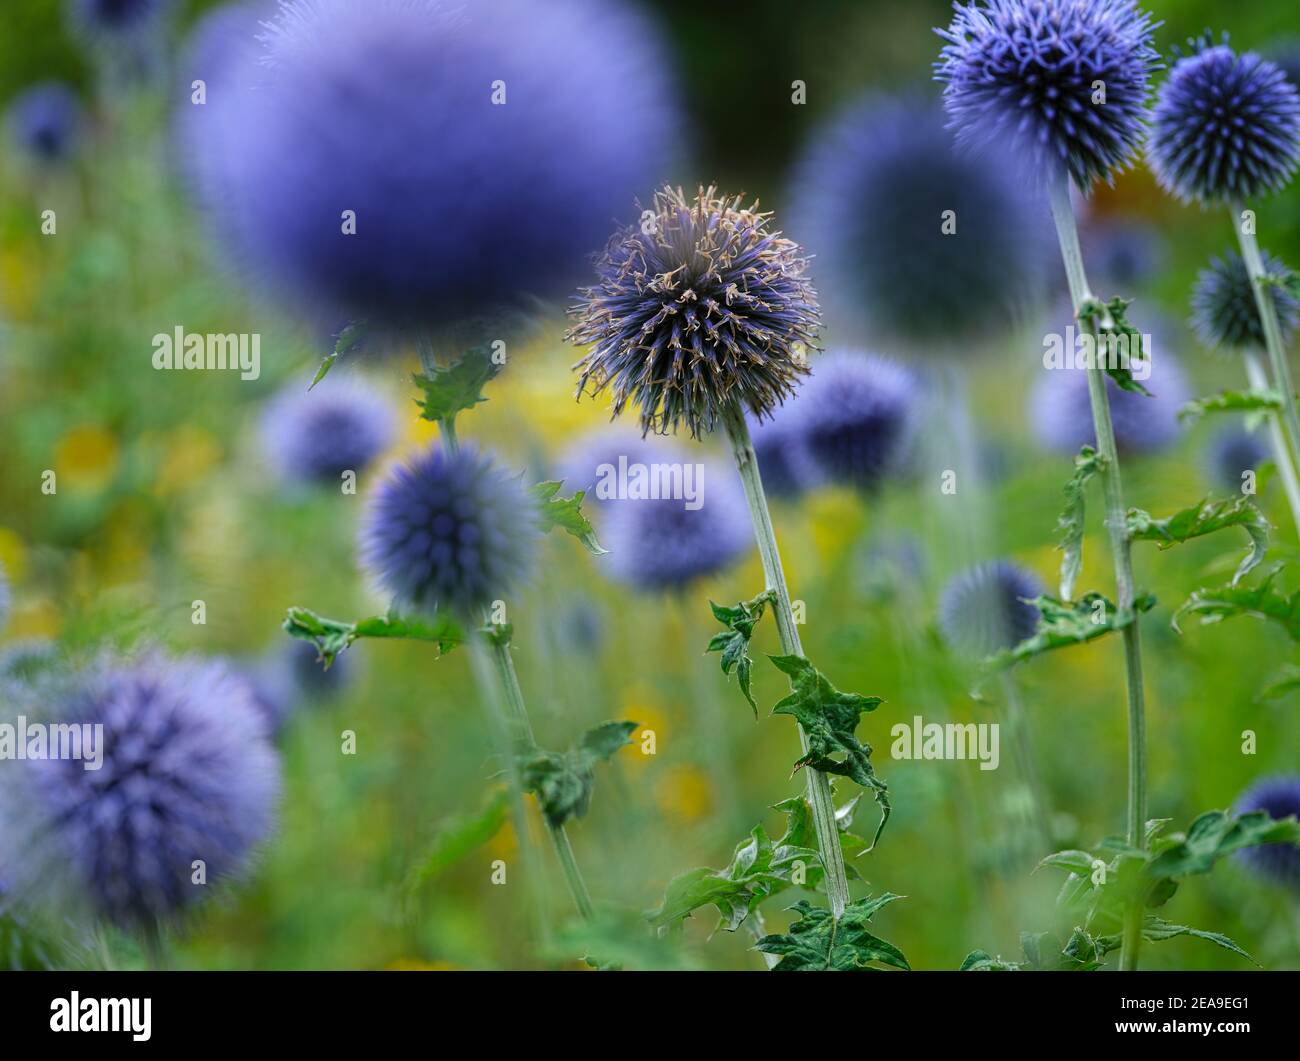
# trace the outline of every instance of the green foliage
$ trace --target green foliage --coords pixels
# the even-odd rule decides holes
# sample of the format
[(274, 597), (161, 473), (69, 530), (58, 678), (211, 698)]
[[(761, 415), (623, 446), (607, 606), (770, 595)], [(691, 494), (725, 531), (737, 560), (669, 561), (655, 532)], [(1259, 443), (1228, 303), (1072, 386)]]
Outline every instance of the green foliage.
[(724, 674), (729, 674), (734, 666), (741, 691), (757, 718), (758, 708), (751, 691), (752, 663), (748, 650), (755, 626), (763, 615), (766, 604), (775, 602), (775, 591), (767, 590), (748, 601), (742, 601), (733, 606), (723, 606), (709, 601), (714, 617), (728, 629), (712, 636), (706, 652), (721, 652), (721, 667)]
[(562, 486), (562, 481), (545, 481), (537, 484), (531, 488), (531, 494), (538, 503), (540, 526), (544, 533), (558, 527), (578, 539), (594, 555), (605, 555), (608, 551), (599, 544), (592, 524), (582, 511), (581, 504), (585, 496), (585, 491), (578, 491), (572, 497), (566, 498), (557, 496)]
[(453, 421), (458, 413), (465, 411), (486, 400), (482, 393), (484, 386), (498, 375), (502, 366), (493, 360), (491, 348), (487, 345), (470, 348), (448, 366), (430, 366), (424, 373), (414, 374), (413, 380), (423, 393), (423, 398), (417, 400), (423, 419), (436, 422)]
[(646, 930), (645, 921), (637, 912), (623, 909), (600, 908), (592, 919), (577, 919), (565, 925), (557, 932), (544, 951), (545, 956), (556, 962), (572, 962), (575, 954), (589, 967), (605, 971), (624, 970), (687, 971), (697, 968), (698, 964), (675, 938), (662, 937)]
[(1058, 935), (1052, 932), (1029, 933), (1024, 931), (1019, 936), (1024, 960), (1015, 962), (992, 956), (981, 950), (971, 951), (960, 966), (960, 971), (1091, 971), (1100, 967), (1106, 954), (1106, 940), (1095, 937), (1076, 927), (1063, 945)]
[(594, 785), (594, 767), (600, 761), (609, 759), (621, 748), (630, 743), (629, 737), (637, 724), (633, 722), (605, 722), (586, 732), (575, 747), (561, 754), (533, 747), (521, 763), (523, 789), (535, 794), (548, 821), (554, 827), (562, 826), (570, 817), (584, 817), (589, 807)]
[(441, 824), (419, 860), (409, 871), (403, 885), (403, 895), (409, 899), (423, 886), (455, 865), (496, 836), (506, 821), (509, 803), (509, 793), (505, 787), (496, 787), (490, 790), (482, 807), (475, 814), (454, 816)]
[(1184, 404), (1178, 412), (1179, 421), (1191, 424), (1207, 414), (1223, 412), (1255, 414), (1274, 412), (1281, 409), (1283, 404), (1281, 392), (1270, 388), (1263, 390), (1237, 391), (1227, 390), (1207, 397), (1194, 399)]
[[(1093, 298), (1079, 306), (1078, 317), (1080, 322), (1091, 329), (1097, 338), (1097, 353), (1099, 358), (1104, 358), (1105, 371), (1122, 390), (1151, 396), (1142, 383), (1133, 377), (1131, 365), (1146, 358), (1141, 333), (1127, 321), (1126, 308), (1131, 302), (1118, 296), (1106, 302)], [(1107, 354), (1106, 347), (1128, 352), (1128, 363), (1117, 357), (1112, 359)]]
[(1300, 689), (1300, 666), (1293, 664), (1284, 664), (1265, 684), (1259, 691), (1256, 697), (1260, 700), (1276, 700), (1285, 698)]
[(341, 330), (331, 353), (324, 358), (308, 388), (310, 390), (323, 380), (338, 359), (353, 351), (364, 338), (366, 331), (365, 324), (354, 322), (347, 325)]
[(1127, 534), (1134, 540), (1156, 541), (1162, 549), (1227, 528), (1239, 526), (1247, 532), (1251, 542), (1250, 550), (1239, 565), (1232, 580), (1234, 586), (1263, 560), (1267, 546), (1269, 525), (1262, 513), (1244, 494), (1231, 499), (1217, 500), (1207, 499), (1163, 519), (1156, 519), (1140, 509), (1129, 509), (1126, 519)]
[[(855, 732), (862, 713), (872, 711), (882, 702), (881, 698), (841, 692), (805, 657), (797, 655), (769, 656), (775, 666), (788, 676), (793, 691), (774, 706), (773, 713), (793, 716), (804, 730), (808, 744), (807, 753), (795, 763), (795, 770), (808, 766), (823, 772), (846, 776), (870, 791), (881, 810), (882, 816), (868, 851), (874, 848), (890, 816), (891, 807), (886, 783), (875, 776), (871, 761), (872, 746), (857, 739)], [(844, 754), (842, 762), (832, 757), (837, 754)]]
[(1300, 299), (1300, 273), (1290, 269), (1285, 269), (1279, 272), (1266, 272), (1258, 281), (1266, 288), (1274, 287), (1289, 294), (1292, 298)]
[(1179, 621), (1187, 614), (1198, 616), (1202, 624), (1216, 623), (1228, 618), (1246, 615), (1270, 620), (1280, 625), (1294, 641), (1300, 641), (1300, 591), (1287, 595), (1274, 590), (1274, 583), (1283, 565), (1275, 565), (1256, 586), (1244, 586), (1234, 583), (1218, 588), (1204, 588), (1194, 591), (1173, 616), (1174, 629), (1179, 629)]
[(1071, 599), (1075, 583), (1082, 569), (1082, 546), (1085, 522), (1086, 488), (1091, 479), (1105, 470), (1107, 459), (1090, 446), (1085, 445), (1075, 459), (1075, 471), (1065, 487), (1066, 504), (1058, 519), (1058, 529), (1061, 534), (1059, 549), (1063, 552), (1060, 581), (1060, 599), (1067, 601)]
[(366, 618), (352, 623), (326, 618), (302, 607), (291, 607), (282, 627), (290, 636), (311, 642), (317, 647), (322, 662), (327, 670), (339, 654), (357, 640), (364, 638), (421, 640), (435, 643), (440, 654), (445, 654), (464, 641), (464, 632), (456, 622), (445, 616), (438, 616), (431, 620), (403, 618), (394, 614)]
[(1134, 602), (1133, 608), (1121, 610), (1099, 593), (1090, 592), (1075, 602), (1063, 601), (1044, 594), (1031, 602), (1040, 610), (1040, 620), (1035, 634), (1009, 649), (1005, 649), (984, 659), (984, 667), (987, 672), (997, 671), (1052, 650), (1088, 642), (1122, 629), (1134, 621), (1137, 614), (1150, 610), (1157, 602), (1152, 594), (1140, 594)]
[(785, 934), (768, 935), (758, 941), (756, 949), (764, 953), (782, 956), (772, 971), (859, 971), (869, 969), (876, 963), (904, 970), (911, 969), (906, 959), (898, 948), (871, 933), (867, 927), (877, 910), (902, 897), (886, 892), (879, 897), (862, 899), (848, 905), (837, 922), (828, 909), (815, 907), (803, 900), (791, 907), (801, 915)]

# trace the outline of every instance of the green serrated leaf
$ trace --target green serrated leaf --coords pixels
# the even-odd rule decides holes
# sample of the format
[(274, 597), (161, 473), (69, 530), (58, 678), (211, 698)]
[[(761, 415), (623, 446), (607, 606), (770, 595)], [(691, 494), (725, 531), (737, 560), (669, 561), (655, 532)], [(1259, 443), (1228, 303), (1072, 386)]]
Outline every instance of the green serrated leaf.
[(1279, 272), (1265, 273), (1258, 281), (1266, 288), (1276, 288), (1285, 292), (1295, 299), (1300, 299), (1300, 273), (1290, 269), (1285, 269)]
[(589, 551), (596, 555), (605, 555), (608, 551), (601, 546), (596, 537), (593, 525), (581, 510), (581, 504), (585, 496), (585, 491), (578, 491), (572, 497), (566, 498), (557, 496), (562, 486), (561, 481), (547, 481), (534, 485), (530, 491), (538, 504), (541, 531), (546, 532), (558, 527), (580, 540)]
[(421, 640), (436, 643), (440, 655), (448, 652), (464, 641), (464, 632), (456, 622), (443, 615), (430, 620), (404, 618), (393, 614), (367, 618), (352, 623), (326, 618), (302, 607), (292, 607), (282, 627), (290, 636), (311, 642), (317, 647), (321, 662), (327, 670), (337, 656), (357, 640), (364, 638)]
[(423, 373), (415, 374), (413, 380), (423, 393), (423, 398), (418, 400), (422, 419), (442, 423), (486, 400), (482, 393), (484, 386), (500, 373), (502, 365), (493, 360), (491, 347), (486, 345), (469, 349), (448, 366), (435, 366)]
[(721, 652), (721, 667), (724, 674), (729, 674), (734, 667), (741, 691), (757, 718), (758, 708), (751, 691), (752, 671), (752, 660), (747, 651), (756, 625), (763, 615), (766, 604), (776, 602), (773, 590), (767, 590), (748, 601), (742, 601), (733, 606), (720, 605), (709, 601), (714, 617), (728, 629), (712, 636), (706, 652)]
[(594, 767), (598, 762), (608, 759), (621, 748), (631, 743), (629, 738), (637, 723), (623, 721), (605, 723), (585, 733), (576, 745), (567, 752), (557, 753), (534, 747), (527, 752), (521, 764), (523, 788), (535, 795), (549, 823), (557, 828), (570, 818), (584, 816), (589, 808), (594, 784)]
[[(868, 850), (872, 850), (882, 833), (891, 811), (887, 785), (875, 775), (871, 760), (872, 746), (857, 739), (855, 732), (862, 713), (872, 711), (882, 702), (881, 698), (841, 692), (805, 657), (796, 655), (768, 656), (789, 679), (792, 691), (774, 707), (773, 713), (790, 715), (798, 721), (807, 738), (808, 752), (795, 763), (795, 770), (808, 766), (823, 772), (846, 776), (870, 791), (881, 810), (882, 816)], [(837, 754), (844, 754), (842, 762), (832, 757)]]
[(1293, 640), (1300, 641), (1300, 590), (1288, 596), (1275, 590), (1272, 585), (1283, 566), (1277, 564), (1267, 573), (1259, 584), (1252, 586), (1233, 584), (1216, 588), (1203, 588), (1194, 591), (1174, 615), (1172, 622), (1175, 630), (1180, 630), (1179, 623), (1183, 616), (1189, 614), (1198, 616), (1203, 625), (1218, 622), (1224, 619), (1246, 615), (1270, 620), (1279, 624)]
[(1144, 939), (1151, 942), (1159, 942), (1181, 936), (1190, 936), (1208, 941), (1233, 952), (1256, 964), (1252, 956), (1226, 935), (1202, 930), (1183, 925), (1175, 924), (1148, 914), (1144, 919), (1142, 933)]
[(1210, 811), (1197, 818), (1182, 837), (1151, 860), (1147, 870), (1150, 876), (1177, 879), (1210, 871), (1216, 861), (1242, 848), (1269, 843), (1285, 843), (1300, 844), (1300, 825), (1294, 817), (1274, 820), (1265, 811), (1257, 811), (1238, 816), (1222, 811)]
[(1226, 390), (1213, 395), (1188, 401), (1178, 411), (1178, 419), (1184, 423), (1193, 423), (1208, 414), (1223, 412), (1254, 414), (1270, 413), (1281, 409), (1283, 405), (1282, 393), (1274, 388), (1260, 390), (1238, 391)]
[(1105, 371), (1122, 390), (1153, 396), (1132, 374), (1132, 366), (1146, 359), (1148, 352), (1144, 348), (1141, 333), (1127, 321), (1126, 310), (1131, 300), (1115, 297), (1106, 302), (1093, 298), (1079, 307), (1078, 320), (1092, 330), (1097, 339), (1097, 356), (1104, 360)]
[(1082, 876), (1090, 873), (1093, 867), (1094, 857), (1091, 853), (1080, 850), (1064, 850), (1052, 854), (1042, 859), (1036, 868), (1050, 867), (1063, 868)]
[(1156, 601), (1154, 595), (1142, 594), (1135, 599), (1133, 608), (1120, 612), (1115, 605), (1099, 593), (1091, 592), (1076, 601), (1070, 602), (1044, 595), (1031, 601), (1041, 614), (1035, 634), (1009, 649), (1005, 649), (984, 659), (985, 672), (994, 672), (1050, 651), (1091, 641), (1110, 633), (1121, 630), (1134, 621), (1137, 615), (1154, 607)]
[(1240, 527), (1246, 531), (1251, 541), (1250, 551), (1239, 565), (1231, 581), (1234, 586), (1263, 560), (1267, 548), (1269, 524), (1261, 512), (1248, 497), (1242, 495), (1235, 498), (1218, 500), (1207, 499), (1163, 519), (1156, 519), (1140, 509), (1130, 508), (1126, 518), (1127, 533), (1131, 539), (1153, 541), (1162, 549), (1230, 527)]
[(1085, 445), (1075, 459), (1075, 471), (1065, 487), (1066, 504), (1058, 519), (1058, 529), (1061, 534), (1059, 549), (1063, 552), (1060, 580), (1060, 595), (1062, 600), (1070, 601), (1076, 580), (1082, 569), (1082, 546), (1085, 523), (1085, 502), (1086, 488), (1091, 479), (1104, 471), (1107, 463), (1106, 458), (1090, 446)]
[(909, 971), (910, 967), (902, 951), (871, 933), (866, 927), (876, 912), (886, 905), (903, 897), (886, 892), (879, 897), (863, 899), (848, 905), (837, 922), (829, 910), (801, 901), (791, 908), (799, 913), (799, 918), (786, 933), (765, 936), (757, 942), (756, 949), (764, 953), (782, 956), (773, 971), (858, 971), (870, 969), (874, 963)]
[(1300, 666), (1293, 664), (1284, 664), (1261, 688), (1257, 696), (1258, 700), (1275, 700), (1284, 698), (1300, 690)]
[(332, 352), (324, 358), (308, 388), (310, 390), (322, 381), (339, 358), (351, 352), (363, 339), (367, 328), (363, 323), (355, 322), (349, 324), (342, 329), (337, 338)]
[(424, 885), (456, 864), (497, 835), (507, 819), (509, 796), (506, 788), (496, 787), (491, 790), (482, 808), (474, 814), (453, 817), (440, 825), (421, 858), (411, 869), (403, 883), (403, 892), (409, 899)]

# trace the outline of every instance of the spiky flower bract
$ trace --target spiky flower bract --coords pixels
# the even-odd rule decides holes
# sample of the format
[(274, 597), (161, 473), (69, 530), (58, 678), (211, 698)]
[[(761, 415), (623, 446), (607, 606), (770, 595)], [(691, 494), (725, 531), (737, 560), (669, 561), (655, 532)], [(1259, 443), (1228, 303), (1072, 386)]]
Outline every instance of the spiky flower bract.
[(585, 431), (563, 450), (555, 460), (552, 475), (563, 483), (563, 494), (569, 495), (579, 490), (587, 492), (585, 499), (595, 505), (602, 505), (613, 500), (608, 484), (616, 482), (620, 467), (653, 462), (662, 451), (661, 447), (643, 437), (641, 433), (628, 425), (612, 424)]
[[(740, 560), (752, 545), (753, 535), (746, 500), (735, 469), (722, 462), (698, 464), (700, 495), (696, 503), (683, 497), (627, 498), (603, 511), (601, 521), (602, 542), (610, 553), (604, 566), (614, 579), (642, 591), (681, 591), (697, 580), (717, 573)], [(673, 445), (661, 445), (655, 457), (656, 464), (682, 466), (691, 455)]]
[(467, 446), (451, 454), (436, 445), (389, 473), (367, 505), (366, 519), (362, 532), (362, 561), (398, 608), (427, 613), (445, 609), (477, 622), (481, 610), (495, 600), (505, 598), (531, 573), (539, 534), (535, 505), (519, 478), (499, 467), (489, 455)]
[[(1234, 810), (1238, 814), (1263, 810), (1274, 820), (1293, 816), (1300, 817), (1300, 776), (1284, 775), (1261, 780), (1245, 791), (1238, 800)], [(1260, 875), (1276, 883), (1295, 888), (1300, 886), (1300, 845), (1277, 843), (1244, 848), (1236, 855), (1241, 862)]]
[(798, 404), (798, 429), (811, 460), (825, 479), (862, 490), (874, 489), (891, 473), (899, 470), (916, 428), (918, 385), (914, 375), (895, 362), (856, 351), (840, 350), (821, 356), (801, 391)]
[(388, 448), (397, 433), (396, 414), (391, 402), (381, 393), (353, 377), (342, 381), (329, 377), (310, 391), (295, 383), (288, 386), (269, 402), (262, 414), (261, 435), (265, 455), (284, 481), (337, 485), (344, 471), (361, 472)]
[[(1151, 396), (1120, 389), (1109, 376), (1105, 377), (1113, 427), (1120, 454), (1137, 456), (1156, 452), (1174, 443), (1182, 433), (1177, 411), (1191, 398), (1191, 390), (1182, 367), (1162, 331), (1152, 331), (1150, 335), (1150, 377), (1142, 382)], [(1088, 386), (1088, 370), (1080, 367), (1060, 367), (1040, 370), (1029, 399), (1029, 418), (1037, 440), (1054, 451), (1074, 455), (1083, 445), (1096, 445), (1092, 409)]]
[(234, 259), (260, 285), (268, 285), (326, 321), (364, 319), (372, 328), (425, 333), (480, 315), (488, 319), (572, 289), (615, 218), (628, 216), (636, 190), (659, 178), (673, 142), (674, 95), (653, 27), (623, 3), (565, 0), (536, 4), (522, 0), (288, 0), (262, 32), (260, 46), (221, 75), (233, 94), (220, 121), (204, 121), (197, 161), (218, 194), (207, 203)]
[(770, 417), (762, 420), (750, 415), (747, 422), (767, 496), (779, 498), (796, 498), (818, 484), (820, 475), (808, 449), (802, 428), (801, 406), (803, 394), (802, 389), (775, 410)]
[[(211, 886), (244, 870), (252, 851), (270, 832), (280, 787), (278, 758), (270, 744), (263, 719), (251, 701), (246, 685), (222, 663), (150, 655), (132, 661), (104, 660), (62, 686), (47, 709), (57, 723), (103, 725), (101, 768), (88, 770), (80, 758), (52, 758), (29, 761), (23, 817), (34, 857), (23, 869), (43, 895), (52, 878), (84, 898), (100, 916), (125, 928), (147, 928), (172, 919), (209, 894)], [(196, 859), (204, 864), (207, 884), (194, 883)]]
[(1150, 164), (1162, 188), (1186, 202), (1221, 203), (1252, 199), (1282, 188), (1300, 165), (1300, 94), (1276, 65), (1251, 52), (1237, 54), (1229, 46), (1200, 41), (1198, 51), (1177, 61), (1158, 95), (1148, 147)]
[(1213, 437), (1206, 449), (1205, 458), (1207, 472), (1217, 488), (1231, 492), (1241, 492), (1244, 483), (1243, 474), (1248, 471), (1258, 473), (1264, 462), (1273, 458), (1266, 440), (1258, 433), (1251, 433), (1240, 427), (1234, 426), (1222, 430)]
[(957, 342), (990, 330), (1005, 331), (1011, 315), (1041, 291), (1042, 265), (1051, 246), (1045, 241), (1047, 209), (1008, 158), (957, 151), (938, 106), (916, 98), (868, 97), (850, 107), (816, 137), (798, 168), (788, 228), (810, 254), (827, 324), (842, 339), (874, 342), (894, 339), (923, 354), (952, 348)]
[(1004, 560), (977, 565), (953, 577), (943, 589), (939, 606), (939, 625), (945, 639), (959, 652), (969, 657), (980, 658), (1011, 647), (1033, 635), (1039, 618), (1039, 610), (1029, 602), (1044, 593), (1041, 581), (1032, 573)]
[(1039, 172), (1047, 173), (1063, 166), (1082, 190), (1130, 165), (1142, 140), (1150, 77), (1160, 64), (1152, 44), (1153, 22), (1132, 0), (985, 0), (981, 3), (955, 4), (956, 13), (947, 30), (936, 30), (946, 42), (936, 66), (936, 78), (945, 83), (944, 102), (959, 141), (1029, 158)]
[(42, 163), (58, 162), (68, 157), (74, 149), (77, 129), (81, 119), (81, 109), (76, 94), (67, 84), (57, 81), (44, 81), (25, 90), (11, 102), (8, 113), (8, 123), (11, 137), (24, 154)]
[[(1198, 276), (1192, 295), (1192, 325), (1201, 341), (1210, 347), (1265, 349), (1265, 338), (1252, 281), (1243, 258), (1235, 251), (1215, 259)], [(1270, 290), (1284, 344), (1288, 343), (1300, 319), (1300, 300), (1280, 285), (1272, 285)], [(1268, 252), (1262, 252), (1265, 271), (1270, 277), (1283, 278), (1290, 272), (1286, 265)]]
[(787, 396), (806, 369), (804, 351), (814, 343), (819, 322), (817, 298), (800, 247), (771, 228), (771, 214), (717, 194), (715, 187), (700, 188), (691, 200), (679, 189), (667, 187), (654, 194), (652, 219), (614, 234), (597, 262), (598, 283), (583, 290), (571, 313), (576, 322), (568, 335), (576, 344), (592, 346), (580, 362), (579, 392), (612, 390), (615, 416), (631, 404), (638, 408), (643, 431), (669, 433), (684, 425), (694, 437), (712, 431), (722, 411), (734, 403), (757, 416), (767, 415)]

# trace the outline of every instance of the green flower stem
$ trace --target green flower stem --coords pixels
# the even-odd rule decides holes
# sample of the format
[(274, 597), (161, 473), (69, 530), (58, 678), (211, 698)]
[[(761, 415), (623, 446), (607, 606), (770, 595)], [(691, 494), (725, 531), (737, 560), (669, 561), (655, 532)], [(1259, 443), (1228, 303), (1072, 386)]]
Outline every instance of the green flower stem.
[(1276, 385), (1281, 392), (1283, 400), (1282, 412), (1292, 459), (1300, 453), (1300, 416), (1297, 412), (1295, 386), (1287, 359), (1278, 318), (1271, 291), (1265, 280), (1267, 274), (1255, 234), (1244, 232), (1241, 218), (1244, 211), (1241, 204), (1233, 204), (1230, 208), (1233, 225), (1236, 231), (1247, 271), (1251, 279), (1264, 333), (1265, 345)]
[[(762, 485), (760, 470), (743, 412), (737, 403), (733, 403), (722, 414), (722, 423), (730, 442), (746, 495), (767, 586), (775, 594), (774, 613), (783, 652), (788, 655), (803, 655), (774, 530)], [(825, 773), (809, 767), (805, 768), (808, 797), (811, 804), (832, 915), (837, 921), (842, 915), (849, 899), (847, 876), (840, 842), (830, 781)], [(800, 727), (800, 740), (805, 754), (808, 749), (807, 736)]]
[[(1297, 533), (1300, 534), (1300, 484), (1291, 450), (1287, 443), (1285, 417), (1283, 412), (1268, 415), (1267, 421), (1273, 450), (1278, 469), (1282, 478)], [(1253, 349), (1243, 351), (1249, 384), (1253, 390), (1261, 391), (1269, 388), (1269, 380), (1259, 352)]]
[[(1135, 597), (1130, 541), (1127, 531), (1119, 456), (1111, 418), (1104, 367), (1094, 364), (1088, 371), (1089, 392), (1098, 450), (1107, 459), (1103, 476), (1106, 516), (1115, 573), (1119, 611), (1131, 611)], [(1139, 850), (1145, 849), (1146, 793), (1146, 744), (1144, 695), (1139, 626), (1136, 615), (1123, 630), (1128, 707), (1128, 751), (1127, 844)], [(1069, 178), (1062, 169), (1049, 183), (1050, 204), (1076, 314), (1093, 296), (1086, 278), (1069, 190)], [(1140, 901), (1133, 901), (1125, 909), (1120, 964), (1122, 970), (1136, 970), (1140, 946), (1143, 910)], [(1108, 313), (1102, 312), (1101, 328), (1112, 324)]]
[[(422, 368), (426, 375), (432, 377), (437, 369), (436, 357), (432, 340), (426, 335), (417, 336), (416, 343), (417, 351)], [(458, 451), (459, 446), (454, 417), (448, 417), (438, 420), (440, 432), (449, 452), (454, 453)]]

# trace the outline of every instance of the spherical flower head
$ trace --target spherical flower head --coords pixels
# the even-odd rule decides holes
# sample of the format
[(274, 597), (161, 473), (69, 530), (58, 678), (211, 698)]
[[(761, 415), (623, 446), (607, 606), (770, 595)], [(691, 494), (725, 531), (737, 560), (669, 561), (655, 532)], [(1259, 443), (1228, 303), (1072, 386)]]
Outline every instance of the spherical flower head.
[(539, 533), (535, 505), (520, 479), (498, 466), (489, 455), (467, 446), (452, 454), (435, 446), (389, 474), (368, 503), (362, 535), (362, 560), (381, 588), (392, 595), (396, 607), (428, 614), (446, 608), (464, 618), (478, 622), (480, 610), (514, 590), (532, 571)]
[(204, 862), (208, 885), (243, 871), (255, 846), (269, 834), (280, 789), (278, 757), (270, 745), (264, 721), (250, 699), (247, 687), (224, 663), (150, 656), (133, 661), (103, 661), (78, 678), (49, 706), (51, 723), (102, 725), (102, 765), (89, 771), (81, 759), (57, 758), (29, 761), (33, 838), (40, 840), (46, 858), (28, 868), (43, 889), (45, 874), (57, 874), (87, 898), (99, 915), (125, 928), (144, 928), (173, 918), (208, 893), (208, 887), (192, 884), (195, 860)]
[(1282, 189), (1300, 164), (1300, 94), (1277, 66), (1254, 53), (1237, 54), (1225, 44), (1214, 45), (1197, 41), (1200, 50), (1177, 61), (1158, 95), (1148, 149), (1150, 164), (1162, 188), (1186, 202), (1227, 203), (1255, 198)]
[[(1192, 295), (1192, 325), (1201, 341), (1208, 346), (1230, 349), (1264, 349), (1266, 344), (1253, 284), (1243, 258), (1234, 251), (1213, 260), (1208, 268), (1199, 274)], [(1300, 300), (1279, 284), (1269, 289), (1278, 318), (1284, 345), (1288, 343), (1300, 319)], [(1265, 270), (1268, 275), (1281, 278), (1289, 274), (1287, 266), (1271, 254), (1262, 252)]]
[(978, 565), (952, 578), (943, 589), (939, 606), (939, 626), (944, 637), (954, 649), (966, 656), (980, 658), (1014, 646), (1035, 634), (1040, 613), (1031, 602), (1044, 592), (1041, 582), (1034, 574), (1007, 561), (997, 561)]
[(942, 108), (920, 99), (868, 97), (850, 107), (816, 136), (798, 168), (788, 230), (809, 252), (827, 323), (850, 341), (892, 341), (924, 354), (953, 349), (963, 340), (1006, 330), (1014, 313), (1040, 293), (1048, 254), (1047, 208), (1008, 157), (959, 151), (944, 124)]
[(109, 38), (138, 34), (153, 28), (158, 24), (170, 5), (170, 0), (68, 0), (68, 16), (74, 30), (82, 34)]
[(1081, 233), (1082, 248), (1087, 272), (1099, 289), (1110, 291), (1129, 291), (1145, 283), (1159, 271), (1164, 259), (1164, 249), (1158, 233), (1148, 225), (1126, 220), (1092, 222)]
[(579, 392), (611, 389), (616, 416), (630, 403), (637, 407), (644, 432), (673, 433), (684, 424), (694, 437), (712, 431), (721, 412), (734, 404), (763, 417), (793, 391), (796, 379), (806, 372), (805, 350), (813, 345), (819, 322), (817, 301), (800, 247), (771, 228), (771, 214), (718, 195), (713, 187), (699, 189), (693, 199), (670, 186), (656, 193), (649, 218), (614, 235), (597, 262), (598, 283), (584, 290), (570, 313), (576, 322), (568, 335), (575, 343), (592, 346), (580, 362)]
[[(699, 496), (693, 501), (683, 497), (627, 498), (608, 508), (601, 516), (601, 541), (609, 551), (604, 567), (615, 580), (641, 591), (683, 591), (702, 578), (712, 576), (735, 564), (754, 543), (746, 499), (734, 467), (726, 462), (698, 464), (697, 481)], [(684, 464), (692, 455), (673, 446), (662, 446), (655, 458), (659, 464)]]
[(1160, 63), (1152, 44), (1153, 23), (1132, 0), (987, 0), (959, 6), (949, 28), (937, 31), (946, 42), (936, 66), (936, 78), (945, 83), (944, 103), (960, 141), (1022, 155), (1043, 175), (1064, 168), (1082, 190), (1131, 164), (1142, 137), (1150, 76)]
[[(1123, 455), (1137, 456), (1156, 453), (1175, 443), (1182, 434), (1177, 411), (1193, 396), (1182, 367), (1162, 332), (1150, 332), (1150, 377), (1142, 381), (1151, 396), (1121, 389), (1109, 375), (1106, 380), (1113, 427), (1119, 452)], [(1086, 369), (1075, 367), (1041, 369), (1030, 395), (1029, 410), (1031, 425), (1038, 441), (1054, 451), (1071, 456), (1083, 446), (1096, 444)]]
[(618, 499), (610, 487), (617, 482), (620, 468), (654, 461), (656, 453), (662, 453), (662, 446), (646, 439), (640, 432), (628, 425), (612, 424), (583, 432), (558, 455), (551, 476), (563, 483), (563, 494), (569, 495), (579, 490), (586, 491), (585, 501), (600, 507)]
[[(1263, 810), (1275, 821), (1293, 816), (1300, 817), (1300, 776), (1285, 775), (1261, 780), (1242, 794), (1234, 808), (1236, 815)], [(1276, 883), (1295, 888), (1300, 886), (1300, 845), (1281, 843), (1258, 845), (1242, 849), (1236, 854), (1239, 860), (1259, 875)]]
[(310, 391), (294, 382), (272, 399), (262, 414), (261, 439), (267, 457), (283, 481), (337, 486), (344, 471), (360, 473), (391, 445), (397, 432), (396, 413), (388, 397), (356, 379), (338, 380), (329, 377)]
[(803, 393), (802, 389), (774, 410), (770, 417), (761, 420), (751, 414), (747, 418), (752, 442), (757, 458), (765, 494), (770, 497), (789, 499), (797, 498), (819, 484), (821, 476), (808, 448), (802, 429), (801, 405)]
[(848, 350), (832, 352), (817, 360), (810, 379), (804, 385), (798, 401), (798, 427), (803, 443), (820, 474), (827, 479), (862, 490), (871, 490), (901, 468), (914, 435), (917, 416), (918, 385), (913, 375), (895, 362), (868, 354)]
[(299, 707), (310, 708), (333, 700), (355, 677), (354, 649), (338, 655), (328, 669), (324, 668), (315, 645), (305, 641), (295, 640), (278, 647), (265, 657), (236, 665), (237, 672), (247, 683), (254, 702), (266, 721), (270, 733), (274, 736), (279, 734)]
[(674, 140), (674, 95), (653, 27), (622, 3), (564, 0), (538, 4), (523, 0), (287, 0), (261, 34), (258, 47), (221, 73), (230, 90), (219, 121), (210, 115), (194, 128), (204, 202), (236, 265), (323, 320), (365, 320), (371, 328), (423, 334), (480, 314), (489, 318), (571, 290), (614, 218), (627, 215), (635, 190), (656, 179)]
[(1205, 463), (1208, 474), (1217, 488), (1231, 492), (1242, 491), (1244, 472), (1258, 473), (1264, 462), (1271, 459), (1272, 455), (1266, 440), (1258, 433), (1252, 433), (1235, 426), (1221, 431), (1213, 437), (1206, 450)]
[(77, 130), (81, 120), (81, 108), (75, 93), (67, 84), (56, 81), (45, 81), (30, 87), (14, 99), (9, 107), (8, 122), (12, 139), (22, 152), (40, 163), (54, 163), (66, 159), (74, 150)]

